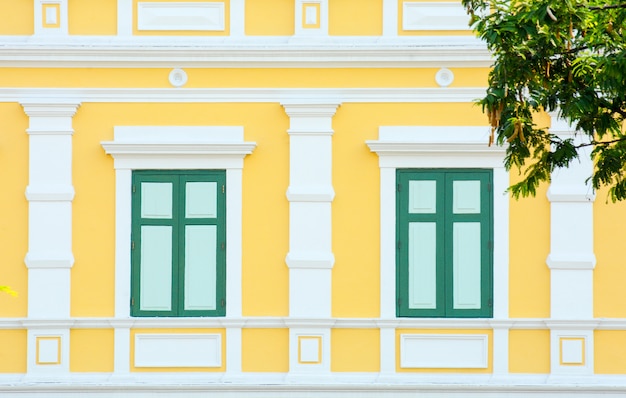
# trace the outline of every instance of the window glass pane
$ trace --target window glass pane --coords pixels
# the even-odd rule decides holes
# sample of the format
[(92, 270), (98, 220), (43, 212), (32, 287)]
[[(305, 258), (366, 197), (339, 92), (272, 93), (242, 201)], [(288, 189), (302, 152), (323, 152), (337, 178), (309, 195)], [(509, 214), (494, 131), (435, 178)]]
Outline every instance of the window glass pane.
[(141, 185), (141, 195), (142, 199), (141, 204), (141, 217), (143, 218), (172, 219), (172, 183), (167, 182), (167, 183), (143, 182)]
[(431, 214), (436, 213), (436, 203), (437, 199), (436, 194), (436, 181), (427, 181), (409, 181), (409, 213), (415, 214), (418, 213), (426, 213)]
[(212, 310), (216, 309), (216, 262), (217, 228), (215, 225), (189, 225), (185, 227), (185, 301), (184, 306), (185, 310)]
[(456, 222), (453, 226), (453, 309), (481, 309), (481, 226), (479, 222)]
[(408, 272), (409, 276), (409, 308), (414, 309), (436, 309), (436, 296), (437, 292), (436, 279), (436, 223), (430, 222), (415, 222), (409, 224), (409, 255), (408, 262), (409, 268)]
[(457, 180), (453, 182), (453, 210), (454, 214), (480, 214), (480, 181), (469, 181)]
[(188, 182), (186, 185), (186, 218), (217, 218), (217, 182)]
[(141, 226), (141, 232), (140, 289), (140, 309), (148, 311), (171, 311), (172, 264), (172, 226)]

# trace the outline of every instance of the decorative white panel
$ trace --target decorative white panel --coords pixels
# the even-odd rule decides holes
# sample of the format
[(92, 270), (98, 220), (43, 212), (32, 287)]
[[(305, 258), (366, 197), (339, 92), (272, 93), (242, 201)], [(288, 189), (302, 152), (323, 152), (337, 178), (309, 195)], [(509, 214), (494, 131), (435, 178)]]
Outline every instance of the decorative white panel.
[(488, 336), (476, 334), (467, 335), (455, 334), (402, 334), (401, 339), (400, 367), (405, 368), (488, 368)]
[(37, 349), (37, 364), (42, 365), (46, 364), (53, 365), (57, 365), (61, 363), (61, 336), (57, 337), (36, 337)]
[(481, 246), (480, 248), (481, 234), (480, 223), (476, 222), (458, 222), (453, 225), (453, 307), (456, 309), (479, 309), (481, 306)]
[(172, 183), (149, 183), (145, 182), (141, 184), (142, 197), (141, 206), (141, 218), (147, 218), (168, 219), (172, 218)]
[(184, 305), (186, 310), (212, 310), (216, 308), (216, 257), (217, 227), (214, 225), (189, 225), (185, 227), (185, 303)]
[(560, 361), (562, 365), (584, 365), (585, 358), (584, 353), (584, 338), (561, 338), (560, 341), (561, 357)]
[(328, 35), (328, 0), (295, 0), (295, 36), (298, 37), (324, 36)]
[(430, 222), (415, 222), (409, 224), (409, 255), (408, 262), (409, 284), (409, 308), (416, 309), (436, 309), (436, 259), (436, 223)]
[(37, 35), (67, 35), (68, 31), (68, 0), (35, 0), (34, 5), (34, 33)]
[(222, 343), (220, 334), (135, 334), (135, 367), (222, 367)]
[(141, 297), (140, 304), (141, 310), (155, 311), (160, 310), (167, 311), (171, 310), (172, 268), (172, 226), (141, 226), (141, 233), (142, 237), (141, 244), (141, 253), (140, 270), (141, 274), (140, 283), (140, 293)]
[(435, 30), (470, 30), (469, 24), (469, 17), (460, 2), (403, 2), (403, 30), (408, 31)]
[(316, 364), (321, 362), (321, 348), (322, 336), (298, 336), (299, 352), (299, 363), (312, 363)]
[(180, 30), (187, 31), (223, 31), (225, 28), (225, 7), (223, 2), (139, 2), (137, 5), (137, 29), (141, 31), (176, 31)]
[(408, 212), (414, 214), (423, 214), (425, 213), (432, 214), (436, 213), (437, 196), (436, 195), (436, 181), (409, 181), (409, 197)]
[(570, 328), (562, 329), (563, 325), (560, 321), (548, 321), (546, 325), (550, 328), (551, 340), (551, 373), (554, 375), (564, 376), (591, 375), (594, 373), (594, 331), (590, 329), (579, 329), (575, 330)]
[(453, 181), (453, 214), (480, 214), (480, 181), (457, 181)]
[(186, 204), (185, 208), (187, 218), (217, 218), (217, 182), (186, 182)]

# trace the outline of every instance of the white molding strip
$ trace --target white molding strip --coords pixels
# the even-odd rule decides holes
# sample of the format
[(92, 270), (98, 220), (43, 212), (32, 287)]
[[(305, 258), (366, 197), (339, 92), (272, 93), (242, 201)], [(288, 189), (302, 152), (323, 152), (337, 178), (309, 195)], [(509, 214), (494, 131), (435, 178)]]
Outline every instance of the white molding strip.
[(250, 68), (266, 67), (323, 68), (351, 67), (355, 68), (376, 67), (392, 68), (411, 67), (475, 67), (488, 68), (494, 61), (486, 46), (473, 36), (455, 36), (401, 37), (394, 36), (360, 37), (302, 38), (294, 41), (293, 37), (227, 37), (151, 36), (131, 37), (126, 25), (130, 22), (123, 19), (121, 35), (116, 37), (80, 36), (67, 36), (40, 39), (30, 36), (0, 37), (0, 67), (141, 67), (220, 68), (227, 67)]
[(484, 96), (486, 87), (468, 87), (466, 88), (320, 88), (246, 88), (206, 89), (164, 88), (159, 89), (141, 88), (0, 88), (0, 102), (53, 102), (59, 98), (69, 98), (73, 102), (135, 103), (140, 102), (153, 103), (172, 102), (185, 103), (248, 102), (261, 103), (278, 102), (286, 104), (291, 103), (321, 102), (332, 103), (472, 103), (478, 98)]

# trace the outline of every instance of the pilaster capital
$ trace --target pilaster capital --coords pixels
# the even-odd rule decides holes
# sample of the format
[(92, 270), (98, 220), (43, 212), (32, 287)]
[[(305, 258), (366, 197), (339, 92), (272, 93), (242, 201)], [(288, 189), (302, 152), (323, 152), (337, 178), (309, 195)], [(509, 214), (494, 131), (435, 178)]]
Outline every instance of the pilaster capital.
[(20, 101), (20, 103), (23, 107), (26, 114), (30, 117), (68, 117), (70, 118), (74, 116), (78, 108), (81, 104), (81, 101), (69, 99), (67, 100), (44, 102), (40, 100), (33, 101), (27, 100)]

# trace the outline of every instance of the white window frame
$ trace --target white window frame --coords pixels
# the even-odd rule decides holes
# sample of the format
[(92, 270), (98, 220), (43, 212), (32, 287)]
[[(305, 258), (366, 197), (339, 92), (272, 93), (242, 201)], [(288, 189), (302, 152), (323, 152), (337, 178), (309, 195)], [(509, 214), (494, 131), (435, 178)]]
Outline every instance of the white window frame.
[(226, 239), (228, 243), (226, 249), (226, 318), (240, 318), (242, 309), (241, 290), (242, 233), (242, 172), (245, 156), (252, 153), (257, 144), (253, 142), (244, 142), (242, 126), (115, 126), (114, 131), (114, 140), (101, 143), (106, 152), (113, 157), (116, 175), (115, 190), (116, 204), (115, 229), (115, 318), (122, 319), (130, 318), (131, 277), (131, 208), (132, 170), (152, 170), (213, 169), (226, 170)]
[[(508, 319), (509, 211), (509, 196), (505, 192), (509, 185), (509, 173), (504, 169), (504, 161), (505, 148), (497, 146), (488, 146), (489, 127), (465, 126), (380, 126), (378, 140), (366, 142), (370, 149), (379, 156), (380, 178), (381, 269), (381, 318), (403, 320), (414, 322), (420, 318), (396, 318), (396, 169), (421, 168), (445, 169), (484, 168), (493, 170), (494, 199), (493, 204), (493, 230), (494, 240), (493, 263), (493, 296), (494, 306), (492, 319)], [(446, 322), (445, 318), (438, 321)]]

